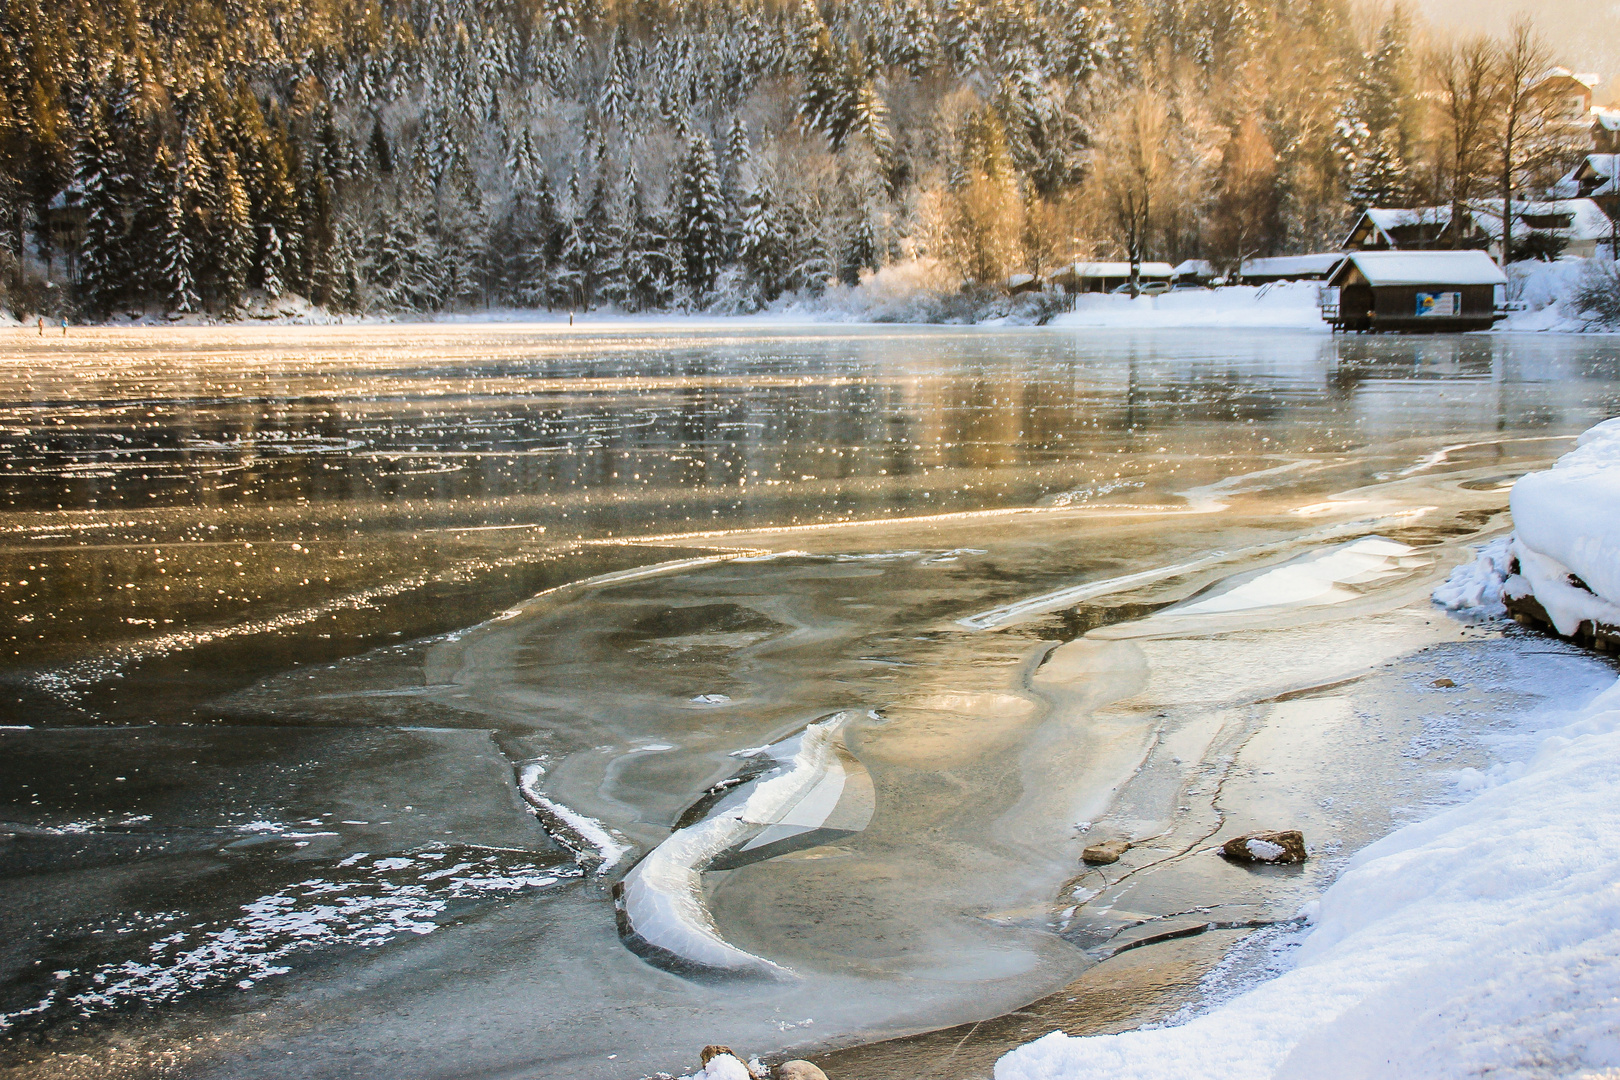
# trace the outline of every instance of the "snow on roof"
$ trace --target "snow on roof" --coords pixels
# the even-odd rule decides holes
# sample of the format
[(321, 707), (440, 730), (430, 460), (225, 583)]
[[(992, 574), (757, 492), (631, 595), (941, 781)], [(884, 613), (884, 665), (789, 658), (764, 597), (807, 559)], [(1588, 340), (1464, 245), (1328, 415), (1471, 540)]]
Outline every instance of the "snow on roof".
[(1197, 276), (1215, 276), (1215, 269), (1210, 261), (1201, 259), (1188, 259), (1175, 266), (1172, 273), (1176, 277)]
[[(1089, 278), (1125, 278), (1130, 276), (1130, 263), (1123, 261), (1088, 261), (1074, 263), (1061, 268), (1056, 272), (1063, 275), (1072, 272), (1075, 276)], [(1139, 264), (1141, 277), (1171, 277), (1175, 269), (1166, 262), (1152, 262), (1144, 261)]]
[(1577, 167), (1573, 172), (1580, 172), (1588, 169), (1597, 176), (1614, 177), (1619, 155), (1611, 153), (1591, 153), (1586, 156), (1582, 165)]
[(1345, 257), (1340, 253), (1318, 253), (1305, 255), (1257, 258), (1245, 260), (1240, 268), (1240, 275), (1249, 277), (1327, 274)]
[(1583, 85), (1589, 90), (1594, 90), (1601, 81), (1601, 76), (1596, 73), (1578, 73), (1561, 66), (1556, 66), (1549, 69), (1537, 80), (1538, 84), (1561, 78), (1569, 79)]
[[(1592, 240), (1609, 238), (1613, 227), (1607, 215), (1599, 205), (1590, 198), (1514, 202), (1513, 209), (1515, 217), (1513, 231), (1516, 238), (1534, 231), (1555, 232), (1572, 240)], [(1481, 200), (1468, 204), (1477, 224), (1488, 237), (1499, 241), (1501, 234), (1501, 203)], [(1564, 216), (1569, 218), (1569, 225), (1538, 224), (1526, 219)]]
[(1449, 223), (1451, 215), (1451, 206), (1444, 206), (1406, 209), (1390, 208), (1367, 208), (1364, 216), (1380, 229), (1386, 231), (1400, 227), (1416, 225), (1433, 224), (1444, 225)]
[(1005, 280), (1005, 285), (1010, 288), (1017, 287), (1028, 284), (1036, 280), (1036, 275), (1025, 273), (1015, 273), (1008, 276)]
[(1346, 254), (1346, 266), (1353, 265), (1372, 286), (1428, 285), (1497, 285), (1506, 283), (1506, 276), (1488, 254), (1480, 251), (1357, 251)]
[(1620, 131), (1620, 110), (1601, 107), (1593, 107), (1591, 114), (1597, 123), (1608, 131)]

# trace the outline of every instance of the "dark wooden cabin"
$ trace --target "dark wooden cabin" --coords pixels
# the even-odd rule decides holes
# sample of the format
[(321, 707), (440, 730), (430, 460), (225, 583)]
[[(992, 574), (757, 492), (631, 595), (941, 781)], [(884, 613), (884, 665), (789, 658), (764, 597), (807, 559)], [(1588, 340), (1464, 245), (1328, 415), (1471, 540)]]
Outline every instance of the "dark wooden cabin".
[(1503, 314), (1498, 310), (1497, 291), (1507, 283), (1505, 275), (1488, 254), (1480, 251), (1351, 251), (1329, 278), (1323, 299), (1323, 317), (1335, 328), (1349, 331), (1426, 332), (1456, 332), (1489, 329)]

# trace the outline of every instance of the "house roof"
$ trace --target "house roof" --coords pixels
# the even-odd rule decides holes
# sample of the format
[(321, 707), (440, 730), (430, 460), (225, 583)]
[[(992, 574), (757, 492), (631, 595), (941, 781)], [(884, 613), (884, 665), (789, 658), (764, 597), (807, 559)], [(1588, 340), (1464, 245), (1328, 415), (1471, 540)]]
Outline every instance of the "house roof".
[[(1088, 278), (1129, 278), (1131, 263), (1123, 261), (1085, 261), (1069, 264), (1058, 268), (1053, 272), (1060, 275), (1072, 273), (1077, 277)], [(1171, 277), (1175, 269), (1166, 262), (1152, 262), (1144, 261), (1139, 264), (1141, 277)]]
[(1343, 263), (1332, 279), (1337, 283), (1353, 265), (1372, 286), (1433, 285), (1497, 285), (1506, 283), (1506, 276), (1489, 255), (1480, 251), (1395, 251), (1359, 251), (1347, 253)]
[(1257, 258), (1244, 260), (1240, 269), (1240, 276), (1253, 277), (1276, 277), (1297, 275), (1328, 274), (1344, 257), (1342, 253), (1317, 253), (1304, 255)]
[(1593, 107), (1590, 114), (1596, 124), (1611, 132), (1620, 131), (1620, 110), (1601, 107)]
[(1390, 208), (1367, 208), (1364, 216), (1379, 228), (1386, 231), (1399, 227), (1428, 224), (1441, 225), (1449, 224), (1451, 216), (1451, 205), (1406, 209)]
[[(1513, 204), (1514, 216), (1513, 235), (1520, 238), (1534, 231), (1551, 231), (1575, 241), (1609, 238), (1613, 227), (1607, 215), (1590, 197), (1554, 200), (1520, 201)], [(1501, 204), (1481, 200), (1470, 202), (1469, 206), (1479, 228), (1495, 242), (1501, 238)], [(1524, 219), (1542, 215), (1569, 215), (1570, 225), (1539, 230)], [(1610, 155), (1592, 155), (1606, 158)]]
[(1593, 153), (1587, 156), (1559, 182), (1560, 187), (1572, 192), (1578, 189), (1582, 179), (1596, 179), (1600, 182), (1588, 195), (1606, 195), (1616, 193), (1617, 168), (1620, 168), (1620, 155)]
[(1216, 276), (1216, 272), (1211, 262), (1203, 259), (1187, 259), (1174, 267), (1173, 275), (1178, 277), (1195, 276), (1205, 276), (1212, 277)]
[(1549, 69), (1537, 80), (1537, 84), (1561, 78), (1568, 79), (1583, 85), (1589, 90), (1594, 90), (1602, 80), (1600, 75), (1596, 73), (1578, 73), (1561, 66), (1556, 66)]

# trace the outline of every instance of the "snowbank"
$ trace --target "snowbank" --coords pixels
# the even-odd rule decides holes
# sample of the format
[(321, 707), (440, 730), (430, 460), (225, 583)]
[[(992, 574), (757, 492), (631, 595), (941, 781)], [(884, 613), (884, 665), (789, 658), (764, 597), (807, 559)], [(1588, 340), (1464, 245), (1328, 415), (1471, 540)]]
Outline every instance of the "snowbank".
[[(1579, 436), (1576, 449), (1560, 459), (1552, 469), (1525, 475), (1514, 485), (1510, 501), (1516, 533), (1484, 547), (1474, 562), (1456, 569), (1447, 582), (1435, 590), (1433, 600), (1448, 609), (1498, 613), (1532, 597), (1561, 635), (1571, 636), (1598, 628), (1620, 628), (1620, 417), (1596, 425)], [(1582, 623), (1594, 624), (1582, 632)]]
[(1224, 327), (1328, 330), (1317, 305), (1318, 285), (1313, 282), (1286, 282), (1263, 286), (1236, 286), (1176, 291), (1157, 296), (1131, 297), (1111, 294), (1084, 294), (1076, 298), (1075, 310), (1057, 316), (1050, 321), (1053, 326), (1097, 328), (1207, 328)]
[[(1517, 481), (1510, 496), (1516, 532), (1513, 550), (1523, 582), (1547, 611), (1559, 633), (1573, 634), (1583, 619), (1620, 627), (1620, 417), (1596, 425), (1580, 436), (1575, 450), (1563, 456), (1551, 470), (1529, 474)], [(1510, 580), (1507, 587), (1510, 598), (1519, 586)]]
[(1585, 332), (1615, 329), (1593, 314), (1581, 300), (1582, 287), (1593, 274), (1597, 260), (1577, 257), (1564, 257), (1553, 262), (1525, 261), (1510, 264), (1506, 270), (1509, 280), (1508, 299), (1525, 305), (1523, 310), (1514, 312), (1496, 326), (1496, 331), (1517, 332)]
[(1581, 1076), (1620, 1066), (1620, 827), (1620, 685), (1616, 684), (1571, 716), (1541, 718), (1544, 724), (1561, 724), (1527, 764), (1495, 768), (1480, 779), (1481, 795), (1426, 822), (1408, 826), (1362, 851), (1318, 902), (1292, 970), (1180, 1026), (1077, 1039), (1054, 1033), (1007, 1053), (996, 1065), (995, 1080), (1078, 1080), (1083, 1077), (1237, 1080), (1244, 1078), (1396, 1078)]

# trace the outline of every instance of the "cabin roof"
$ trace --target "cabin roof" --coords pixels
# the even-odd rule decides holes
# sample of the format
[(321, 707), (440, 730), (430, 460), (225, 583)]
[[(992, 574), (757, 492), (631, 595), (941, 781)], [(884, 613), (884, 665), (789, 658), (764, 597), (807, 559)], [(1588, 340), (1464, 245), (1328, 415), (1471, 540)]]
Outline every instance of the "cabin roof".
[(1332, 283), (1338, 284), (1353, 266), (1371, 286), (1442, 285), (1497, 285), (1506, 283), (1506, 276), (1489, 255), (1480, 251), (1392, 251), (1350, 251), (1332, 279)]
[[(1081, 261), (1059, 267), (1052, 273), (1061, 274), (1073, 273), (1076, 277), (1089, 278), (1128, 278), (1130, 274), (1130, 263), (1125, 261)], [(1152, 262), (1144, 261), (1139, 264), (1141, 277), (1170, 277), (1174, 272), (1174, 268), (1166, 262)]]
[(1244, 260), (1240, 270), (1240, 276), (1280, 276), (1314, 274), (1327, 274), (1344, 258), (1343, 254), (1335, 252), (1288, 256), (1256, 258)]

